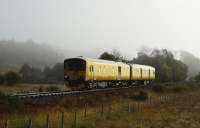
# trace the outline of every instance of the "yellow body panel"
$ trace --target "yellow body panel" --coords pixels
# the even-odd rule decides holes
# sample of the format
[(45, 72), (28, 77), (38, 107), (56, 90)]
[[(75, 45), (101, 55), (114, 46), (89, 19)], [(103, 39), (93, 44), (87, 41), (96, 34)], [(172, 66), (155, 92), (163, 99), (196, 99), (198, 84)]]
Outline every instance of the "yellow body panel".
[(132, 68), (132, 76), (131, 80), (137, 80), (141, 79), (141, 72), (140, 68)]
[(146, 81), (155, 80), (155, 68), (151, 67), (152, 66), (138, 65), (131, 65), (132, 69), (132, 76), (131, 80), (141, 81), (139, 80), (143, 81), (148, 80)]
[(85, 58), (85, 59), (80, 58), (80, 60), (84, 61), (86, 67), (82, 71), (74, 70), (70, 71), (70, 70), (65, 69), (65, 79), (68, 80), (75, 80), (94, 81), (119, 81), (117, 80), (128, 81), (130, 80), (135, 81), (148, 81), (155, 80), (155, 68), (151, 67), (152, 66), (140, 65), (136, 64), (130, 65), (123, 63), (119, 62), (109, 61), (94, 59)]
[[(105, 81), (122, 80), (129, 80), (130, 78), (129, 79), (130, 73), (130, 66), (124, 64), (118, 63), (110, 64), (104, 63), (100, 63), (87, 61), (86, 66), (87, 64), (86, 69), (86, 80), (91, 81), (93, 80), (98, 81)], [(121, 75), (119, 75), (118, 70), (119, 65), (121, 68)], [(90, 71), (90, 67), (93, 66), (93, 72)]]
[(64, 75), (67, 76), (71, 77), (70, 78), (70, 80), (85, 80), (85, 71), (74, 71), (66, 70), (65, 68), (64, 73)]

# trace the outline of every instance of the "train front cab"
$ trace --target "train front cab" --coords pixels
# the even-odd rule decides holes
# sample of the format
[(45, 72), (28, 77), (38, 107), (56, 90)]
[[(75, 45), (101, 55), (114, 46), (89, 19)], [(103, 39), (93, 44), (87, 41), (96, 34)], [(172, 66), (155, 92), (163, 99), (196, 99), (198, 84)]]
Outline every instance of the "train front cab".
[(78, 58), (73, 58), (71, 59), (66, 59), (64, 62), (64, 77), (65, 83), (69, 85), (70, 86), (78, 86), (76, 87), (80, 86), (80, 84), (84, 83), (85, 79), (86, 69), (86, 61), (84, 59)]

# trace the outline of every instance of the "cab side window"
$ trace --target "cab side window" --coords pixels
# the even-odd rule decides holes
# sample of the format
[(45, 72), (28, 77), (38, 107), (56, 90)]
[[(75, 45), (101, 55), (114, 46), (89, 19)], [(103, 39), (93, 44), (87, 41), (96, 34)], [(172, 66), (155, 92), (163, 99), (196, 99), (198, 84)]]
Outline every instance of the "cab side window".
[(90, 69), (90, 73), (91, 72), (95, 71), (93, 70), (93, 66), (90, 66), (89, 71)]

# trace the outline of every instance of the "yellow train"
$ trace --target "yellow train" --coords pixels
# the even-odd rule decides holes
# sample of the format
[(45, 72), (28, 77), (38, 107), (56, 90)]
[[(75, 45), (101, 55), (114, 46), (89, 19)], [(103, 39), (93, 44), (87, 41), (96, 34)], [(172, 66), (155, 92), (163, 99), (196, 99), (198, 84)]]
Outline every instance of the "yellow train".
[(150, 83), (155, 80), (155, 68), (150, 66), (134, 64), (128, 64), (120, 62), (110, 61), (98, 59), (85, 58), (81, 57), (76, 57), (78, 58), (70, 58), (65, 60), (64, 63), (64, 79), (68, 85), (74, 89), (93, 88), (100, 86), (106, 87), (109, 86), (129, 86), (139, 82), (142, 83), (146, 84)]

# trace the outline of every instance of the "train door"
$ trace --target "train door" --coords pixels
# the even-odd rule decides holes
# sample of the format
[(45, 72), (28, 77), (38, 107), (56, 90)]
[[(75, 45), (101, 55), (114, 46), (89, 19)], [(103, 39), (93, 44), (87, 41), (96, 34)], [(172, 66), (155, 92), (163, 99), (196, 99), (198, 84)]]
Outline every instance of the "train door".
[(121, 80), (121, 68), (122, 67), (118, 66), (118, 80)]
[(90, 80), (93, 81), (94, 81), (94, 69), (92, 64), (90, 67)]
[(151, 80), (151, 70), (149, 68), (149, 83)]

